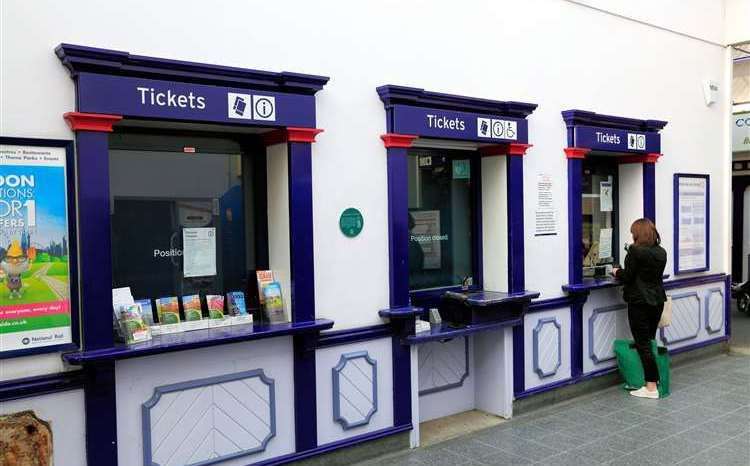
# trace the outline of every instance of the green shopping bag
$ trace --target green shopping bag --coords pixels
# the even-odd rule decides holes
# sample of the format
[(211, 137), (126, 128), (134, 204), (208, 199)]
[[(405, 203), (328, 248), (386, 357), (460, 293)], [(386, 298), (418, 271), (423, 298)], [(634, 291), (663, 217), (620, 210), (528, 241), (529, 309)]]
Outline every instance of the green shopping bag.
[[(627, 390), (632, 390), (637, 389), (645, 385), (645, 379), (643, 367), (639, 356), (632, 340), (615, 340), (614, 345), (614, 351), (617, 361), (619, 370), (624, 380), (623, 388)], [(658, 387), (660, 398), (666, 398), (670, 393), (670, 360), (667, 348), (663, 347), (658, 347), (656, 341), (652, 339), (651, 344), (659, 373), (660, 380)]]

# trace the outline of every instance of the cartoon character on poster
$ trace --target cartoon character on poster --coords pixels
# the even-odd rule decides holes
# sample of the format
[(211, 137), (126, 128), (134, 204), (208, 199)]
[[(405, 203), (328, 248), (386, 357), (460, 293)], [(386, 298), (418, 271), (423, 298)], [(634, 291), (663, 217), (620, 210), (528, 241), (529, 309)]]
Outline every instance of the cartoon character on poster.
[(30, 267), (30, 260), (26, 253), (21, 248), (19, 241), (13, 240), (4, 257), (0, 265), (5, 275), (5, 283), (8, 293), (8, 299), (16, 299), (21, 298), (23, 291), (22, 274), (28, 271)]

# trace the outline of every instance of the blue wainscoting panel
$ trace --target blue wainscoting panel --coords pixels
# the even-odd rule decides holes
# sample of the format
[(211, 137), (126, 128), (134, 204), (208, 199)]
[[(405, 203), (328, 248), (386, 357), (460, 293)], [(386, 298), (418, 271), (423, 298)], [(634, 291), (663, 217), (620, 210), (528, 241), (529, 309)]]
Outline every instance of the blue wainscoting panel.
[(725, 301), (723, 288), (714, 287), (706, 290), (704, 301), (705, 323), (705, 329), (710, 334), (716, 333), (722, 330), (724, 326), (724, 318), (725, 312), (724, 305)]
[(367, 351), (357, 351), (341, 355), (339, 362), (332, 370), (333, 413), (334, 421), (338, 423), (346, 430), (368, 424), (378, 408), (377, 383), (377, 361), (372, 359)]
[(419, 346), (419, 395), (425, 395), (455, 388), (462, 386), (469, 375), (469, 341), (468, 337), (426, 343)]
[(701, 329), (701, 311), (700, 300), (697, 290), (683, 293), (672, 294), (672, 319), (671, 324), (667, 327), (660, 329), (661, 340), (668, 345), (697, 338)]
[(561, 326), (555, 317), (546, 317), (538, 320), (536, 326), (533, 330), (533, 366), (534, 370), (541, 378), (550, 377), (556, 374), (562, 363), (561, 352)]
[(247, 371), (156, 387), (152, 397), (142, 404), (144, 464), (148, 466), (204, 466), (264, 451), (276, 432), (275, 381), (265, 376), (262, 368)]
[(619, 304), (617, 305), (607, 306), (594, 309), (588, 321), (588, 354), (590, 359), (597, 364), (614, 359), (613, 343), (617, 336), (618, 313), (626, 309), (625, 305)]

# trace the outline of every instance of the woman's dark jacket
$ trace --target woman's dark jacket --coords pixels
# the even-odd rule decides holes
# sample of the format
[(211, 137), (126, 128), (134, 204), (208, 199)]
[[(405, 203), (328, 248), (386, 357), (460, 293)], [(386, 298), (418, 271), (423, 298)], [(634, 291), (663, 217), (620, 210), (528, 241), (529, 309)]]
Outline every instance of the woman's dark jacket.
[(663, 304), (667, 298), (663, 286), (663, 273), (666, 265), (667, 257), (666, 251), (660, 245), (648, 246), (640, 246), (632, 245), (628, 249), (623, 268), (617, 271), (617, 278), (624, 283), (623, 297), (625, 301), (631, 304), (645, 304), (656, 306)]

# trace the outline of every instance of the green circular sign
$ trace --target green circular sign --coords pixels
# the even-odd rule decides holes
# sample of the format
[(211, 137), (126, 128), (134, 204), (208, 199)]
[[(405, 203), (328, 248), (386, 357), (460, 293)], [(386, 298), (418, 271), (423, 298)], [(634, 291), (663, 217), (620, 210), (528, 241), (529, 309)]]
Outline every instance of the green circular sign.
[(348, 208), (342, 212), (339, 222), (340, 229), (344, 235), (351, 238), (359, 235), (363, 228), (364, 221), (361, 212), (355, 208)]

